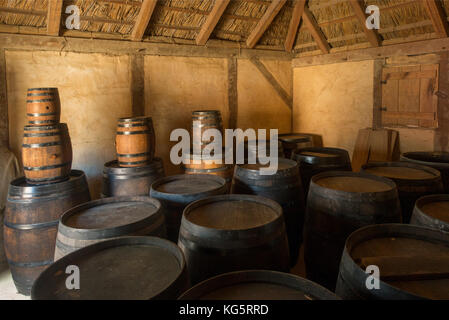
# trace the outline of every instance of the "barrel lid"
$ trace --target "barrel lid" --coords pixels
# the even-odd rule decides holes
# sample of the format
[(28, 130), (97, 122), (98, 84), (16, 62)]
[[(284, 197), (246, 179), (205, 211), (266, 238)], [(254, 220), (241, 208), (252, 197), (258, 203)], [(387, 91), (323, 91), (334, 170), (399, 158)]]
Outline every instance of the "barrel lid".
[(449, 167), (449, 152), (438, 152), (432, 151), (430, 152), (406, 152), (401, 155), (401, 159), (414, 162), (421, 163), (425, 165), (434, 166)]
[(343, 192), (362, 193), (374, 193), (391, 191), (396, 188), (394, 182), (388, 179), (373, 175), (360, 173), (339, 171), (331, 171), (323, 173), (317, 175), (312, 178), (312, 182), (324, 188)]
[(209, 197), (196, 201), (185, 208), (182, 219), (184, 223), (189, 223), (193, 225), (216, 230), (244, 230), (253, 229), (267, 225), (279, 219), (282, 215), (282, 209), (277, 203), (269, 199), (257, 196), (247, 195), (236, 195), (222, 195)]
[(303, 134), (291, 133), (288, 133), (284, 134), (279, 134), (277, 138), (283, 142), (297, 143), (304, 142), (310, 142), (312, 141), (311, 137)]
[(128, 117), (120, 118), (119, 117), (118, 122), (128, 122), (145, 121), (152, 121), (152, 117), (148, 116), (140, 116), (136, 117)]
[[(352, 258), (352, 262), (358, 266), (357, 272), (361, 275), (369, 264), (379, 266), (381, 283), (381, 289), (386, 290), (391, 286), (400, 291), (404, 291), (413, 296), (434, 299), (449, 299), (449, 234), (428, 228), (410, 225), (398, 224), (385, 224), (368, 226), (360, 229), (351, 234), (346, 241), (345, 252)], [(381, 296), (383, 291), (378, 290)]]
[[(111, 299), (115, 300), (134, 299), (149, 299), (161, 297), (167, 289), (173, 286), (178, 278), (180, 278), (185, 268), (185, 261), (182, 253), (176, 245), (164, 239), (152, 237), (124, 237), (116, 239), (109, 240), (94, 244), (80, 249), (65, 256), (54, 263), (42, 273), (34, 283), (30, 297), (35, 300), (42, 299), (71, 299), (90, 300)], [(67, 275), (66, 270), (69, 265), (78, 267), (80, 272), (80, 290), (69, 290), (66, 286)]]
[(240, 271), (228, 273), (216, 276), (198, 284), (183, 294), (179, 299), (182, 300), (338, 300), (338, 297), (328, 290), (313, 282), (294, 275), (275, 271), (261, 270), (250, 270), (248, 271)]
[(382, 162), (380, 163), (371, 163), (363, 166), (363, 171), (372, 174), (392, 179), (405, 180), (431, 180), (440, 177), (440, 172), (430, 167), (404, 162)]
[(327, 165), (342, 164), (347, 163), (349, 167), (350, 162), (349, 155), (347, 151), (343, 149), (326, 147), (306, 147), (294, 151), (292, 158), (301, 163), (313, 164), (318, 163), (321, 165)]
[(442, 195), (431, 195), (423, 197), (417, 200), (416, 205), (423, 213), (429, 216), (444, 222), (449, 223), (449, 195), (445, 195), (441, 194)]
[(188, 194), (197, 194), (211, 191), (221, 187), (226, 184), (225, 180), (220, 177), (208, 175), (193, 175), (184, 174), (180, 175), (176, 175), (162, 178), (153, 183), (151, 188), (160, 193), (169, 194), (177, 194), (181, 195)]
[(56, 87), (44, 87), (42, 88), (28, 88), (27, 92), (28, 91), (42, 91), (47, 90), (56, 91), (59, 89)]
[(294, 161), (289, 159), (283, 158), (278, 158), (277, 170), (274, 175), (260, 175), (260, 168), (268, 168), (271, 164), (262, 164), (258, 163), (254, 164), (240, 164), (236, 166), (237, 168), (235, 173), (235, 177), (239, 177), (253, 179), (270, 179), (282, 177), (289, 177), (299, 174), (298, 164)]
[(50, 184), (42, 185), (35, 185), (27, 183), (25, 177), (21, 177), (16, 179), (11, 182), (9, 188), (8, 199), (12, 198), (16, 198), (24, 200), (29, 199), (38, 198), (42, 198), (47, 196), (52, 198), (57, 197), (64, 193), (69, 192), (73, 192), (74, 189), (83, 188), (87, 188), (87, 184), (86, 177), (84, 172), (80, 170), (71, 170), (71, 172), (68, 180), (63, 180), (65, 181)]
[(118, 161), (114, 160), (104, 163), (104, 173), (107, 174), (109, 173), (117, 175), (118, 174), (125, 174), (123, 175), (143, 173), (150, 171), (156, 171), (163, 167), (163, 162), (161, 158), (155, 156), (151, 163), (142, 166), (136, 167), (123, 167), (119, 166)]
[(209, 114), (221, 115), (221, 112), (218, 110), (194, 110), (196, 111), (192, 111), (192, 115), (211, 115)]

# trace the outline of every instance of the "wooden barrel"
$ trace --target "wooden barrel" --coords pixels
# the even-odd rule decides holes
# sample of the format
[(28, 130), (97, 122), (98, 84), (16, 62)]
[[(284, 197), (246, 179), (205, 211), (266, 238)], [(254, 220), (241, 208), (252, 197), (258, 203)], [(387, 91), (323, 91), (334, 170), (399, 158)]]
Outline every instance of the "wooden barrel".
[(61, 215), (67, 210), (82, 203), (91, 201), (85, 174), (81, 171), (72, 170), (69, 180), (60, 183), (38, 186), (27, 184), (24, 177), (14, 180), (10, 184), (4, 219), (4, 237), (5, 251), (15, 285), (19, 293), (29, 295), (31, 287), (38, 275), (53, 262), (58, 222)]
[(411, 220), (410, 224), (418, 225), (440, 230), (445, 232), (449, 232), (449, 194), (436, 194), (421, 197), (416, 201), (414, 209)]
[(196, 148), (201, 151), (203, 149), (209, 144), (214, 141), (211, 139), (202, 140), (204, 132), (209, 129), (217, 129), (223, 135), (223, 126), (222, 121), (221, 114), (219, 110), (204, 110), (200, 111), (192, 111), (192, 139), (193, 151), (195, 152)]
[(223, 273), (241, 270), (260, 269), (275, 270), (289, 272), (289, 259), (288, 244), (282, 210), (279, 204), (270, 199), (251, 195), (221, 195), (209, 197), (196, 201), (185, 208), (180, 228), (178, 245), (184, 253), (186, 260), (191, 283), (195, 284), (210, 277)]
[(261, 175), (260, 170), (267, 165), (253, 164), (236, 165), (232, 188), (232, 192), (238, 194), (252, 194), (262, 196), (273, 200), (280, 204), (283, 210), (290, 251), (291, 267), (296, 264), (302, 240), (302, 233), (304, 222), (305, 207), (304, 202), (304, 196), (299, 173), (298, 165), (295, 161), (283, 158), (279, 158), (277, 172), (273, 175)]
[(183, 157), (189, 159), (189, 163), (187, 163), (183, 160), (182, 168), (185, 174), (207, 174), (216, 175), (225, 178), (229, 191), (232, 183), (232, 179), (234, 171), (234, 165), (230, 164), (225, 164), (224, 154), (221, 158), (221, 163), (218, 163), (214, 157), (208, 157), (203, 155), (201, 159), (197, 160), (194, 160), (194, 154), (187, 154)]
[[(175, 299), (189, 287), (185, 261), (182, 253), (176, 245), (164, 239), (153, 237), (122, 237), (115, 239), (103, 241), (77, 250), (58, 260), (42, 273), (36, 281), (32, 289), (31, 296), (32, 300), (141, 300), (156, 299), (171, 300)], [(66, 283), (69, 276), (66, 271), (69, 266), (75, 266), (79, 268), (80, 284), (79, 289), (68, 289)], [(76, 274), (71, 270), (73, 276)]]
[(414, 205), (417, 199), (421, 196), (444, 192), (440, 172), (437, 170), (429, 167), (406, 162), (374, 162), (362, 166), (362, 170), (367, 173), (385, 177), (393, 180), (396, 184), (401, 205), (402, 215), (402, 219), (404, 223), (409, 223), (413, 211)]
[(147, 165), (136, 167), (125, 168), (119, 166), (116, 160), (105, 163), (103, 172), (102, 197), (133, 196), (145, 196), (149, 195), (151, 184), (160, 178), (164, 177), (165, 173), (162, 159), (155, 157), (152, 162)]
[[(251, 155), (255, 158), (256, 162), (259, 156), (259, 140), (246, 140), (243, 142), (244, 150), (244, 157), (245, 163), (251, 163), (251, 159), (250, 155)], [(284, 150), (282, 145), (283, 144), (278, 142), (277, 146), (277, 150), (274, 150), (275, 154), (272, 156), (278, 156), (279, 158), (284, 157)], [(265, 146), (263, 146), (263, 140), (261, 140), (262, 142), (261, 148), (265, 147), (265, 156), (270, 157), (271, 155), (270, 140), (265, 140)], [(236, 149), (236, 157), (237, 155), (238, 157), (238, 152)], [(241, 160), (237, 158), (237, 156), (236, 159)], [(261, 157), (263, 154), (262, 152)]]
[(191, 288), (180, 297), (179, 300), (340, 300), (337, 296), (325, 288), (306, 279), (291, 274), (274, 271), (264, 270), (250, 270), (246, 271), (240, 271), (223, 274), (204, 281)]
[[(342, 255), (337, 285), (336, 294), (344, 299), (375, 299), (390, 300), (423, 299), (449, 299), (449, 234), (432, 229), (423, 227), (403, 224), (385, 224), (383, 225), (373, 225), (362, 228), (351, 234), (348, 238)], [(372, 274), (365, 272), (368, 266), (378, 266), (380, 278), (378, 289), (368, 289), (367, 284), (373, 285), (373, 280), (367, 278)]]
[(27, 92), (27, 107), (26, 105), (28, 123), (31, 125), (55, 125), (59, 123), (60, 119), (60, 114), (61, 110), (58, 89), (56, 88), (30, 88)]
[(295, 133), (285, 133), (287, 134), (282, 134), (278, 135), (278, 138), (283, 147), (285, 158), (290, 159), (294, 150), (300, 149), (308, 147), (313, 147), (313, 144), (311, 136)]
[(322, 172), (331, 171), (352, 171), (349, 155), (346, 150), (335, 148), (329, 148), (311, 147), (309, 148), (304, 148), (299, 150), (295, 150), (292, 155), (292, 159), (298, 162), (303, 186), (306, 197), (306, 202), (311, 179), (313, 176)]
[(158, 180), (153, 183), (150, 190), (150, 196), (160, 201), (164, 209), (168, 239), (176, 243), (178, 240), (179, 229), (181, 222), (183, 210), (190, 203), (203, 198), (213, 195), (225, 194), (227, 190), (226, 180), (221, 177), (212, 175), (197, 174), (193, 175), (184, 174), (165, 177)]
[(449, 152), (408, 152), (401, 155), (401, 160), (423, 165), (428, 166), (440, 171), (443, 183), (445, 189), (445, 193), (449, 193)]
[(339, 171), (331, 171), (316, 175), (312, 179), (308, 196), (304, 232), (304, 254), (307, 278), (319, 283), (332, 290), (335, 288), (339, 264), (345, 241), (349, 234), (361, 227), (372, 224), (401, 222), (401, 213), (397, 190), (395, 183), (388, 179), (368, 174)]
[(67, 125), (62, 123), (57, 125), (45, 126), (25, 126), (22, 148), (22, 158), (26, 180), (29, 184), (41, 184), (54, 183), (68, 179), (70, 173), (72, 162), (72, 148)]
[(97, 200), (82, 204), (69, 210), (60, 218), (57, 237), (56, 239), (55, 260), (59, 259), (68, 254), (83, 247), (106, 240), (124, 236), (149, 236), (166, 237), (166, 231), (164, 215), (159, 201), (146, 196), (124, 196)]
[(148, 165), (153, 159), (155, 151), (155, 134), (151, 117), (137, 117), (133, 118), (119, 118), (116, 135), (116, 149), (119, 167), (138, 167)]

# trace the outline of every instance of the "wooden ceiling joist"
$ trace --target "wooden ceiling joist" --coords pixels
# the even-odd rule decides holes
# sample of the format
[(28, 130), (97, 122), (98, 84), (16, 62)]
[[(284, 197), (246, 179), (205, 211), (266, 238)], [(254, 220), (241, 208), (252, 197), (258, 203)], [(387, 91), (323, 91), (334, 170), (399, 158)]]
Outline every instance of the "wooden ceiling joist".
[(376, 47), (381, 46), (382, 41), (380, 36), (376, 29), (368, 29), (366, 26), (366, 22), (367, 16), (365, 13), (365, 8), (359, 0), (351, 0), (349, 1), (352, 7), (357, 18), (362, 25), (362, 28), (367, 38), (371, 45), (371, 46)]
[(306, 0), (297, 0), (293, 10), (292, 17), (290, 21), (288, 32), (284, 45), (285, 50), (287, 51), (291, 51), (293, 47), (296, 37), (301, 18), (303, 14)]
[(196, 44), (201, 45), (205, 45), (214, 29), (218, 23), (226, 8), (230, 2), (230, 0), (216, 0), (213, 8), (211, 12), (208, 16), (204, 24), (201, 29), (196, 38)]
[(445, 13), (440, 0), (424, 0), (423, 3), (425, 7), (432, 22), (435, 32), (439, 37), (444, 38), (449, 36), (449, 27), (446, 14)]
[(329, 53), (330, 51), (330, 46), (323, 33), (317, 24), (316, 20), (315, 19), (310, 11), (306, 6), (304, 10), (303, 16), (304, 22), (307, 28), (312, 35), (312, 36), (317, 44), (317, 45), (323, 53)]
[(63, 0), (49, 0), (48, 6), (47, 23), (47, 35), (55, 36), (59, 36), (61, 23), (62, 8), (63, 4)]
[(144, 2), (143, 2), (135, 24), (131, 34), (131, 40), (136, 41), (141, 41), (148, 25), (157, 3), (157, 0), (144, 0)]
[(259, 21), (256, 26), (247, 39), (246, 44), (248, 48), (253, 48), (257, 43), (272, 22), (273, 20), (288, 0), (273, 0), (270, 5), (267, 9), (265, 13)]

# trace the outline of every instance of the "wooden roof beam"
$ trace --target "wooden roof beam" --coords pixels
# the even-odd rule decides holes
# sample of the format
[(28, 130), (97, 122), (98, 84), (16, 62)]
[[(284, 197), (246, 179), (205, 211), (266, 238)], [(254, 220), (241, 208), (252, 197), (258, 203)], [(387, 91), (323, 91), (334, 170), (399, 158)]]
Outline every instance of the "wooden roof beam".
[(449, 26), (447, 20), (447, 18), (441, 3), (443, 1), (435, 0), (424, 0), (423, 3), (428, 13), (431, 20), (436, 33), (439, 37), (444, 38), (449, 36)]
[(367, 16), (365, 13), (365, 8), (360, 1), (356, 0), (349, 0), (350, 4), (351, 4), (355, 14), (357, 18), (362, 25), (362, 28), (368, 40), (373, 47), (378, 47), (382, 45), (382, 40), (377, 30), (373, 29), (368, 29), (366, 26), (366, 22)]
[(214, 29), (218, 23), (226, 8), (230, 2), (230, 0), (215, 0), (215, 3), (210, 14), (208, 16), (204, 24), (201, 29), (196, 38), (196, 45), (205, 45)]
[(277, 14), (278, 14), (281, 9), (285, 4), (288, 0), (273, 0), (262, 17), (257, 24), (255, 28), (251, 33), (247, 39), (246, 44), (248, 48), (253, 48), (257, 43), (264, 33), (268, 28)]
[(304, 10), (303, 16), (304, 22), (309, 31), (320, 49), (323, 53), (329, 53), (330, 51), (330, 46), (323, 33), (319, 27), (315, 19), (310, 11), (306, 6)]
[(157, 3), (157, 0), (144, 0), (144, 2), (143, 2), (135, 24), (131, 34), (131, 40), (136, 41), (141, 41), (148, 25)]
[(49, 0), (48, 6), (47, 21), (47, 35), (55, 36), (59, 36), (61, 23), (62, 8), (63, 4), (63, 0)]
[(298, 29), (304, 10), (306, 0), (297, 0), (293, 10), (292, 17), (290, 21), (287, 37), (284, 44), (284, 47), (286, 51), (291, 51), (293, 47), (296, 37)]

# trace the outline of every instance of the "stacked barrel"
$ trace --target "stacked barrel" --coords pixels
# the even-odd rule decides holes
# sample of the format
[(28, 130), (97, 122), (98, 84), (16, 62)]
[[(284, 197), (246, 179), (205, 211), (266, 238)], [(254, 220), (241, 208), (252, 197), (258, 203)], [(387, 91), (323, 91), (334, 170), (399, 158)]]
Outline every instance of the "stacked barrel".
[(4, 232), (5, 244), (5, 251), (14, 281), (19, 293), (29, 295), (33, 283), (40, 273), (48, 267), (53, 261), (58, 220), (64, 211), (79, 204), (91, 200), (85, 175), (82, 171), (71, 170), (72, 160), (72, 148), (67, 124), (60, 122), (61, 107), (57, 88), (32, 88), (27, 91), (27, 116), (28, 124), (24, 128), (22, 151), (22, 159), (25, 176), (11, 182), (9, 189), (5, 214)]
[(151, 117), (140, 117), (120, 118), (117, 125), (115, 145), (116, 147), (117, 160), (110, 161), (104, 164), (102, 197), (131, 196), (148, 196), (151, 184), (158, 179), (165, 175), (162, 160), (154, 156), (155, 152), (155, 134)]

